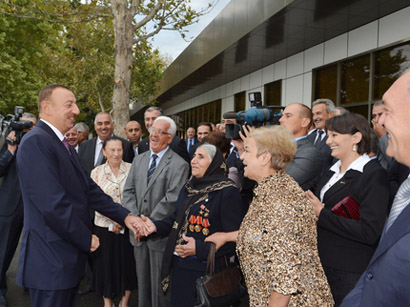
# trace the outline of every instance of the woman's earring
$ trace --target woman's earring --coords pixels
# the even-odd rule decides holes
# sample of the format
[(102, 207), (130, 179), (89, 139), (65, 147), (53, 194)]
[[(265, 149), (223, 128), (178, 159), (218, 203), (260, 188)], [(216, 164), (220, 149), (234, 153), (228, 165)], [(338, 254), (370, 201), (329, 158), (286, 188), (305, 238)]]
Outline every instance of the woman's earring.
[(353, 146), (353, 151), (356, 152), (357, 151), (357, 147), (355, 143)]

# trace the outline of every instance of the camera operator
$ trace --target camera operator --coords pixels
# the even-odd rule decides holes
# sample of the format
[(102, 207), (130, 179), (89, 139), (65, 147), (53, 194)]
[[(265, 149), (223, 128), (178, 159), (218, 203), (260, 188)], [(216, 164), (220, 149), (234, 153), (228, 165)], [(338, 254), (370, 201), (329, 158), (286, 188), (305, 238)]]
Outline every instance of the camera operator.
[[(6, 277), (6, 273), (12, 260), (18, 244), (23, 225), (23, 205), (19, 182), (17, 174), (15, 157), (18, 149), (18, 144), (10, 145), (10, 142), (5, 142), (0, 152), (0, 176), (2, 180), (0, 187), (0, 307), (8, 306), (5, 296), (7, 290)], [(36, 123), (36, 118), (33, 114), (27, 113), (22, 114), (21, 121), (27, 120), (33, 122), (33, 127)], [(7, 136), (9, 140), (16, 142), (16, 131), (12, 130)], [(23, 133), (32, 129), (32, 128), (23, 130)]]

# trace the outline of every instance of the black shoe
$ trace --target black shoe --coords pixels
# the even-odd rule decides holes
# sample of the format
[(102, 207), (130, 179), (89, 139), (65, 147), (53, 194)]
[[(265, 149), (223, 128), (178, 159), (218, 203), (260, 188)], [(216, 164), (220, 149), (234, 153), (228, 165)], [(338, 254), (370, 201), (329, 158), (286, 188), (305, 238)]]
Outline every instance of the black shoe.
[(6, 296), (1, 295), (0, 298), (0, 307), (7, 307), (7, 301), (5, 297)]
[(87, 294), (94, 291), (92, 290), (94, 289), (90, 289), (92, 288), (88, 286), (84, 286), (80, 288), (78, 292), (79, 295), (83, 295)]

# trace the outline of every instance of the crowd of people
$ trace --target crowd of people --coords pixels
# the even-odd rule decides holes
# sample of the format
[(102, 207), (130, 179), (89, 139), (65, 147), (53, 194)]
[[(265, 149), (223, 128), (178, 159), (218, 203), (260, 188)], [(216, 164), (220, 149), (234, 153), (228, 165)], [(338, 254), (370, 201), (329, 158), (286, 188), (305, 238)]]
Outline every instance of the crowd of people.
[[(6, 306), (6, 274), (22, 233), (17, 283), (29, 290), (32, 306), (74, 306), (76, 296), (93, 292), (104, 301), (104, 307), (128, 306), (131, 293), (136, 289), (139, 307), (193, 306), (197, 304), (195, 281), (205, 274), (211, 242), (216, 244), (215, 272), (221, 272), (229, 265), (240, 266), (248, 293), (242, 304), (253, 306), (410, 306), (408, 275), (410, 230), (408, 225), (410, 196), (409, 170), (410, 164), (410, 72), (402, 75), (373, 107), (371, 125), (363, 116), (335, 106), (328, 98), (312, 102), (312, 108), (297, 102), (287, 105), (277, 126), (255, 128), (243, 126), (237, 139), (226, 139), (225, 128), (237, 122), (229, 111), (219, 124), (201, 122), (178, 137), (176, 123), (158, 107), (149, 107), (143, 116), (148, 136), (144, 138), (141, 124), (131, 119), (124, 128), (125, 139), (114, 135), (115, 122), (108, 112), (97, 113), (94, 123), (95, 137), (89, 138), (90, 128), (84, 123), (74, 123), (79, 113), (74, 94), (65, 85), (49, 85), (41, 90), (38, 98), (39, 122), (33, 114), (25, 113), (21, 120), (31, 120), (36, 127), (27, 129), (20, 144), (4, 143), (0, 153), (0, 174), (2, 178), (0, 194), (0, 307)], [(13, 141), (16, 134), (13, 130), (7, 137)], [(84, 277), (83, 288), (78, 286)]]

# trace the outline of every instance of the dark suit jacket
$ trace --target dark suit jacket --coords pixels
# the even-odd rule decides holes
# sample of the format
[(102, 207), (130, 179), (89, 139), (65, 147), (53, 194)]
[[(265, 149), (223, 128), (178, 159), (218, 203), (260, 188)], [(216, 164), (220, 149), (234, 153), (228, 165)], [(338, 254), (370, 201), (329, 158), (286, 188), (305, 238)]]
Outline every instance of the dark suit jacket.
[[(196, 144), (199, 143), (198, 139), (197, 138), (193, 138), (193, 144), (191, 146)], [(185, 141), (185, 144), (187, 152), (188, 152), (188, 139), (183, 140)]]
[(0, 217), (8, 217), (12, 215), (18, 210), (23, 210), (23, 205), (18, 176), (16, 168), (16, 164), (15, 155), (8, 151), (8, 146), (5, 142), (2, 149), (0, 152), (0, 177), (2, 177), (2, 181), (0, 187)]
[[(173, 140), (172, 141), (169, 145), (171, 149), (175, 152), (187, 162), (190, 163), (190, 157), (187, 151), (187, 146), (184, 140), (178, 137), (179, 136), (174, 136)], [(140, 154), (149, 150), (150, 150), (149, 143), (149, 137), (145, 137), (142, 141), (141, 140), (138, 146), (138, 153)]]
[(386, 233), (384, 233), (376, 250), (367, 268), (364, 272), (354, 288), (345, 298), (341, 306), (344, 307), (356, 307), (360, 306), (364, 307), (373, 306), (410, 306), (410, 281), (409, 277), (410, 267), (410, 222), (410, 206), (408, 205), (397, 218)]
[(297, 141), (297, 150), (295, 156), (293, 160), (287, 167), (285, 172), (294, 178), (302, 188), (305, 191), (312, 188), (316, 179), (322, 174), (323, 170), (323, 159), (318, 149), (306, 138), (303, 138)]
[[(387, 216), (387, 209), (389, 202), (389, 188), (386, 171), (377, 163), (371, 161), (363, 167), (363, 173), (355, 170), (348, 170), (343, 177), (330, 188), (325, 194), (323, 200), (325, 207), (321, 212), (318, 221), (318, 247), (319, 253), (323, 266), (329, 267), (350, 272), (362, 273), (365, 269), (371, 258), (375, 250)], [(360, 220), (358, 221), (338, 216), (330, 211), (338, 202), (348, 195), (354, 198), (360, 206)], [(315, 194), (319, 199), (320, 191), (333, 175), (332, 171), (328, 170), (319, 181)]]
[[(90, 140), (83, 142), (79, 145), (79, 151), (78, 153), (81, 164), (86, 171), (89, 176), (94, 168), (94, 162), (95, 152), (97, 137), (95, 137)], [(135, 153), (133, 148), (132, 143), (124, 139), (121, 139), (123, 143), (123, 161), (127, 162), (132, 163)], [(104, 157), (101, 164), (104, 164), (106, 161), (105, 157)]]
[[(320, 142), (318, 146), (316, 146), (322, 154), (323, 157), (324, 169), (327, 169), (331, 167), (338, 159), (335, 158), (331, 156), (331, 151), (330, 147), (326, 144), (328, 137), (326, 134), (325, 136)], [(313, 145), (316, 138), (317, 132), (316, 133), (317, 130), (316, 130), (307, 136), (309, 140)]]
[(22, 192), (24, 207), (24, 228), (21, 242), (17, 281), (20, 286), (43, 290), (59, 290), (72, 288), (78, 285), (84, 272), (86, 260), (91, 246), (91, 222), (88, 214), (90, 207), (122, 224), (128, 213), (126, 209), (113, 202), (87, 175), (81, 165), (75, 150), (70, 145), (70, 153), (49, 126), (40, 120), (35, 127), (22, 139), (17, 155), (17, 168)]

